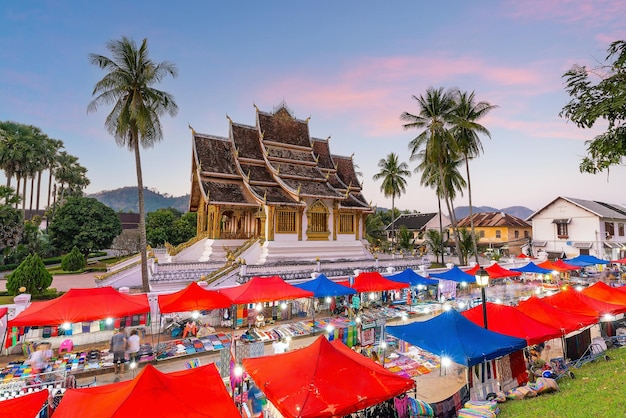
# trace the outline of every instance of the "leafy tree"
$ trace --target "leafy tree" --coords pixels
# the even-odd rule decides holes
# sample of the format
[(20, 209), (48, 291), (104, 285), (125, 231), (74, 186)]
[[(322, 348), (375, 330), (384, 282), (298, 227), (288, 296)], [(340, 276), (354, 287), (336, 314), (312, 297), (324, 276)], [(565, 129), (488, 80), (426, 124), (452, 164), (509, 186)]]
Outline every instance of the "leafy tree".
[(433, 253), (438, 260), (439, 255), (441, 255), (443, 260), (444, 237), (443, 233), (437, 230), (433, 229), (428, 229), (426, 232), (426, 236), (425, 243), (429, 251)]
[(412, 250), (414, 242), (413, 235), (404, 224), (399, 228), (398, 235), (398, 245), (401, 249), (406, 250)]
[[(397, 154), (391, 152), (387, 157), (388, 158), (379, 160), (378, 167), (382, 170), (373, 176), (374, 181), (381, 179), (383, 180), (380, 189), (383, 193), (385, 197), (392, 197), (392, 214), (395, 215), (395, 197), (399, 196), (405, 192), (407, 183), (406, 178), (411, 176), (411, 173), (408, 169), (408, 165), (404, 162), (400, 162)], [(393, 218), (391, 222), (392, 230), (392, 246), (395, 241), (395, 218)]]
[(473, 238), (471, 231), (465, 228), (460, 228), (459, 231), (460, 243), (461, 253), (464, 265), (467, 265), (470, 256), (474, 255), (474, 243), (479, 241), (479, 237), (476, 233)]
[(197, 232), (197, 212), (187, 212), (174, 221), (171, 239), (170, 241), (173, 245), (177, 245), (188, 241), (196, 236)]
[[(605, 59), (606, 63), (590, 69), (585, 66), (575, 65), (562, 76), (567, 80), (565, 89), (572, 99), (561, 111), (559, 115), (574, 122), (579, 128), (592, 128), (599, 119), (608, 122), (607, 131), (586, 142), (588, 156), (584, 157), (579, 166), (581, 172), (596, 174), (605, 170), (609, 172), (610, 167), (621, 164), (623, 158), (626, 154), (626, 127), (624, 123), (626, 119), (626, 41), (620, 39), (610, 44)], [(591, 79), (596, 76), (597, 82)]]
[(110, 208), (93, 198), (75, 197), (69, 197), (64, 205), (60, 207), (55, 215), (49, 228), (52, 244), (64, 252), (69, 252), (75, 245), (83, 255), (109, 248), (116, 236), (120, 234), (122, 230), (121, 222), (115, 212)]
[(0, 251), (4, 252), (6, 248), (9, 251), (16, 249), (22, 238), (24, 227), (22, 213), (13, 206), (21, 199), (12, 188), (5, 186), (0, 186)]
[(96, 111), (100, 105), (113, 105), (113, 109), (106, 119), (105, 124), (107, 129), (115, 138), (118, 145), (127, 147), (134, 152), (137, 177), (138, 201), (139, 199), (142, 283), (144, 291), (149, 291), (149, 282), (147, 264), (146, 212), (144, 207), (143, 184), (140, 153), (140, 147), (151, 147), (163, 137), (159, 117), (167, 113), (172, 116), (176, 115), (178, 108), (172, 95), (152, 87), (169, 75), (173, 77), (178, 76), (175, 64), (165, 61), (157, 63), (149, 59), (147, 39), (143, 40), (141, 45), (138, 49), (134, 41), (124, 36), (121, 40), (108, 42), (107, 47), (113, 58), (95, 54), (89, 56), (91, 63), (108, 72), (94, 87), (92, 94), (98, 96), (88, 105), (88, 111)]
[(8, 292), (12, 295), (17, 295), (21, 287), (25, 288), (27, 293), (34, 295), (41, 295), (51, 284), (53, 279), (51, 274), (47, 271), (43, 262), (38, 254), (30, 254), (12, 273), (7, 276), (7, 282), (6, 287)]
[(84, 254), (81, 253), (78, 247), (74, 246), (70, 252), (63, 257), (61, 262), (61, 266), (64, 271), (73, 272), (83, 270), (86, 266), (86, 260)]
[(115, 252), (117, 257), (123, 257), (139, 253), (140, 251), (140, 242), (139, 231), (132, 229), (127, 229), (122, 231), (122, 233), (115, 238), (111, 247)]
[(385, 224), (382, 219), (382, 214), (378, 209), (375, 213), (368, 215), (366, 219), (366, 237), (371, 246), (376, 247), (380, 247), (382, 243), (386, 238), (386, 237), (383, 231)]
[(156, 247), (163, 246), (167, 242), (171, 243), (171, 239), (173, 232), (173, 227), (175, 219), (175, 213), (169, 209), (160, 209), (154, 212), (148, 213), (146, 221), (146, 235), (148, 244), (152, 247)]

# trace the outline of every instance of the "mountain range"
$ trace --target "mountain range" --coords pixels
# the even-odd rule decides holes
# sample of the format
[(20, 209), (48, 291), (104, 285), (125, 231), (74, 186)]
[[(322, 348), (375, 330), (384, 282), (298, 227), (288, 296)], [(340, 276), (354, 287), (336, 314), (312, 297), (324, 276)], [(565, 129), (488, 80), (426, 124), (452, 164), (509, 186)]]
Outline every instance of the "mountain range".
[[(86, 197), (94, 198), (117, 212), (139, 213), (137, 188), (130, 186), (111, 190), (107, 190), (92, 194), (86, 195)], [(172, 207), (183, 213), (189, 212), (189, 203), (190, 195), (188, 194), (183, 196), (177, 197), (162, 194), (157, 191), (152, 189), (144, 188), (144, 203), (146, 213), (154, 212), (159, 209)]]
[[(110, 207), (117, 212), (125, 212), (138, 213), (138, 199), (136, 187), (129, 186), (118, 189), (103, 191), (85, 196), (91, 197)], [(144, 198), (146, 213), (153, 212), (159, 209), (171, 207), (176, 209), (182, 213), (186, 213), (189, 209), (189, 194), (178, 197), (174, 197), (166, 194), (164, 195), (153, 189), (144, 188)], [(484, 212), (503, 212), (517, 217), (524, 220), (528, 218), (534, 211), (524, 206), (513, 206), (499, 209), (491, 206), (473, 206), (473, 213)], [(454, 209), (458, 220), (469, 215), (469, 206), (460, 206)]]

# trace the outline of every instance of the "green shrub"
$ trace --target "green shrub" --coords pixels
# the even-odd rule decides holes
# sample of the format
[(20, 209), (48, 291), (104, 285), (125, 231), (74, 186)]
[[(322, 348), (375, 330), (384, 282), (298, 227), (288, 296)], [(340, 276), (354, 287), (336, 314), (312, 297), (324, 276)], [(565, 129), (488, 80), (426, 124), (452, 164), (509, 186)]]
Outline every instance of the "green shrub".
[(86, 261), (84, 256), (76, 246), (74, 246), (71, 251), (71, 252), (64, 256), (61, 263), (61, 267), (64, 271), (73, 272), (80, 271), (84, 269), (86, 265)]
[(20, 293), (20, 288), (24, 287), (24, 291), (33, 295), (38, 295), (43, 293), (52, 283), (52, 275), (46, 270), (45, 266), (38, 254), (30, 254), (11, 274), (7, 275), (7, 280), (6, 287), (8, 292), (12, 295), (16, 295)]

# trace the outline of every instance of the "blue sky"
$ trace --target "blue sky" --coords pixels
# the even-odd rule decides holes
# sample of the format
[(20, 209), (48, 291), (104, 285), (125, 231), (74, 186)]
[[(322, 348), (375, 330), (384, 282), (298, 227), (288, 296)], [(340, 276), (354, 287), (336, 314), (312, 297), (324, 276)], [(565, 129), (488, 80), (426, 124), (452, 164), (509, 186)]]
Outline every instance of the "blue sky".
[[(624, 167), (611, 169), (611, 176), (579, 174), (578, 165), (585, 152), (584, 141), (593, 137), (594, 131), (579, 129), (557, 115), (568, 100), (561, 77), (574, 63), (592, 65), (604, 60), (609, 43), (626, 37), (626, 1), (529, 0), (420, 2), (416, 1), (219, 2), (189, 1), (175, 5), (172, 1), (131, 2), (115, 0), (104, 2), (6, 0), (0, 3), (0, 119), (36, 125), (51, 137), (63, 140), (67, 152), (78, 157), (91, 182), (86, 193), (137, 185), (133, 154), (118, 146), (102, 126), (110, 108), (87, 114), (93, 86), (105, 74), (88, 62), (89, 52), (107, 55), (106, 42), (125, 35), (139, 42), (147, 37), (151, 56), (156, 61), (168, 60), (178, 65), (179, 77), (166, 80), (160, 87), (174, 95), (180, 110), (175, 118), (163, 117), (164, 139), (152, 149), (143, 150), (144, 185), (176, 197), (190, 192), (191, 138), (188, 123), (198, 132), (228, 136), (227, 114), (237, 123), (255, 124), (254, 104), (268, 112), (284, 100), (297, 118), (308, 118), (311, 136), (330, 139), (333, 154), (352, 155), (363, 173), (364, 194), (375, 206), (390, 207), (392, 203), (380, 193), (380, 182), (372, 181), (379, 160), (394, 151), (414, 169), (415, 164), (409, 161), (408, 143), (418, 132), (403, 130), (399, 116), (403, 111), (418, 112), (412, 95), (422, 95), (429, 86), (475, 91), (477, 98), (498, 106), (482, 123), (491, 131), (492, 138), (483, 138), (484, 155), (470, 163), (474, 204), (499, 207), (521, 205), (537, 210), (559, 195), (626, 204), (621, 185), (626, 174)], [(427, 212), (436, 210), (437, 202), (433, 192), (420, 186), (416, 175), (410, 178), (406, 194), (396, 200), (396, 207)], [(468, 205), (466, 195), (455, 202), (457, 206)]]

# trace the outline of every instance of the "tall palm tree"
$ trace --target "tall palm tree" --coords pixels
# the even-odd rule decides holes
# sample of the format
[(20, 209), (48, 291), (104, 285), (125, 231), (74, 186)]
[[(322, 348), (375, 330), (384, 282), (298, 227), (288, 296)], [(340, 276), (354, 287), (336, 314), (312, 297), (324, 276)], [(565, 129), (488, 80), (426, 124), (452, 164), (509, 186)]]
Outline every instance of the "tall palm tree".
[(428, 87), (425, 96), (411, 96), (418, 102), (419, 114), (413, 114), (405, 111), (401, 115), (401, 119), (407, 123), (403, 124), (403, 129), (414, 129), (423, 130), (408, 144), (411, 152), (411, 160), (415, 159), (420, 151), (424, 151), (422, 158), (428, 165), (436, 168), (441, 195), (447, 203), (458, 254), (461, 262), (458, 232), (456, 226), (456, 218), (451, 209), (451, 191), (445, 187), (446, 181), (445, 177), (446, 166), (457, 160), (458, 148), (455, 139), (450, 130), (455, 120), (455, 92), (451, 90), (446, 91), (443, 87), (438, 88)]
[(52, 192), (53, 179), (54, 173), (58, 166), (58, 160), (60, 156), (60, 150), (64, 148), (64, 143), (60, 140), (54, 140), (54, 139), (49, 142), (50, 148), (50, 153), (48, 162), (49, 180), (48, 184), (47, 205), (46, 207), (49, 209)]
[(110, 134), (114, 136), (118, 145), (127, 147), (134, 152), (136, 166), (140, 220), (139, 226), (140, 234), (142, 283), (144, 292), (150, 290), (147, 265), (144, 195), (140, 153), (140, 147), (151, 147), (163, 138), (159, 117), (165, 114), (175, 116), (178, 108), (172, 95), (152, 87), (168, 76), (177, 77), (177, 69), (174, 64), (166, 61), (158, 63), (151, 60), (148, 54), (147, 39), (143, 40), (141, 45), (138, 49), (134, 41), (124, 36), (121, 40), (109, 41), (106, 46), (111, 54), (112, 58), (96, 54), (89, 54), (90, 62), (108, 73), (94, 87), (92, 94), (96, 98), (88, 105), (88, 112), (96, 111), (100, 105), (113, 105), (113, 109), (106, 119), (105, 126)]
[(395, 247), (395, 197), (405, 193), (407, 182), (405, 178), (412, 175), (406, 162), (399, 162), (398, 154), (390, 153), (386, 159), (381, 159), (378, 163), (378, 167), (382, 170), (373, 176), (373, 180), (383, 179), (380, 189), (383, 193), (385, 197), (392, 197), (392, 219), (391, 223), (392, 229), (392, 247)]
[(476, 263), (479, 264), (478, 255), (477, 243), (473, 217), (473, 208), (469, 164), (469, 160), (478, 157), (483, 151), (483, 149), (479, 134), (485, 135), (491, 139), (491, 133), (482, 125), (477, 122), (497, 106), (484, 101), (476, 102), (475, 94), (474, 90), (470, 93), (466, 92), (458, 91), (454, 114), (455, 118), (453, 132), (459, 151), (463, 156), (465, 163), (468, 193), (471, 236), (473, 244), (473, 251)]

